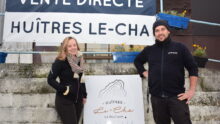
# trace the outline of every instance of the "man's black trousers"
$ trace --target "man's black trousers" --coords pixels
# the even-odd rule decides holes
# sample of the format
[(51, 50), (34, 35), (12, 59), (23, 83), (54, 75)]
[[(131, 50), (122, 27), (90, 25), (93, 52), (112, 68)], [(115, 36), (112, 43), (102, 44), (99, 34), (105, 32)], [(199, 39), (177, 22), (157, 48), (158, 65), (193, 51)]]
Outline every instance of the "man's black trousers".
[(171, 97), (163, 98), (159, 97), (151, 96), (151, 100), (153, 112), (153, 116), (156, 123), (157, 124), (171, 124), (171, 117), (175, 124), (192, 124), (190, 119), (190, 115), (189, 108), (188, 104), (186, 104), (186, 100), (181, 101), (176, 98), (178, 97)]

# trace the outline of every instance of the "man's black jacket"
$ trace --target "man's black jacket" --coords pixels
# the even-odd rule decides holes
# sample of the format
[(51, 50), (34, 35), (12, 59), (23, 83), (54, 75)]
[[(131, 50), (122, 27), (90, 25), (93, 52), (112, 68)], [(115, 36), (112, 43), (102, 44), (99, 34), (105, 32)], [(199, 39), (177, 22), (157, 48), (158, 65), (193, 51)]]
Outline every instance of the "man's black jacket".
[(189, 74), (189, 76), (198, 76), (198, 69), (196, 64), (191, 54), (187, 48), (182, 44), (177, 42), (174, 42), (169, 39), (163, 42), (161, 42), (155, 41), (157, 42), (153, 46), (145, 47), (145, 49), (135, 58), (134, 62), (135, 66), (137, 69), (139, 74), (143, 77), (142, 72), (146, 71), (143, 65), (147, 62), (149, 63), (148, 78), (149, 88), (151, 95), (160, 97), (164, 95), (169, 97), (176, 96), (181, 93), (185, 93), (184, 83), (185, 85), (185, 78), (184, 67), (188, 70)]

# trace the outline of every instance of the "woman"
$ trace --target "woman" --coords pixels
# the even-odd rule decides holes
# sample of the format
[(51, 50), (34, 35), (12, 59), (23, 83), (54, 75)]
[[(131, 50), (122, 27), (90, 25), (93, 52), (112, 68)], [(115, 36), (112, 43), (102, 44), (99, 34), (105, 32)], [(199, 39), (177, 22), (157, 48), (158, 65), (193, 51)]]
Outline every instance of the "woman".
[[(84, 67), (83, 68), (84, 62), (83, 58), (79, 51), (80, 50), (76, 39), (72, 37), (66, 37), (61, 44), (59, 53), (55, 61), (52, 66), (52, 68), (48, 76), (48, 84), (52, 86), (56, 91), (55, 106), (58, 113), (61, 118), (62, 122), (65, 124), (78, 124), (79, 119), (82, 111), (83, 105), (86, 101), (86, 95), (87, 97), (85, 85), (83, 77)], [(58, 76), (59, 78), (59, 82), (55, 80)]]

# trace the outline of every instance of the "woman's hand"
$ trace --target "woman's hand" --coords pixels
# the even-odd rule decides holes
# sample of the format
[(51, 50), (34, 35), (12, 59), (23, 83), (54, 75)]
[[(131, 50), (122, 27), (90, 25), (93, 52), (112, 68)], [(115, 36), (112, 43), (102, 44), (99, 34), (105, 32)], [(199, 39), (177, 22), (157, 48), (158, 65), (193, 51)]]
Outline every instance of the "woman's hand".
[(142, 73), (145, 79), (146, 78), (148, 77), (148, 71), (145, 71)]
[(82, 101), (83, 104), (85, 104), (87, 100), (86, 98), (83, 98)]

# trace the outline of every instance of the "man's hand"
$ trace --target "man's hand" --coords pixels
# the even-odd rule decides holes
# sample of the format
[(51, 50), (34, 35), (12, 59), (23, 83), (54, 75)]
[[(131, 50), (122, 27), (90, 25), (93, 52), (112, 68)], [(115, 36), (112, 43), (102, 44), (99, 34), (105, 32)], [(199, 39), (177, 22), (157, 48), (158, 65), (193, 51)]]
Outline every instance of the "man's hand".
[(187, 99), (186, 105), (187, 104), (189, 104), (189, 102), (194, 95), (195, 94), (195, 90), (190, 90), (185, 93), (178, 94), (178, 99), (182, 101), (183, 100)]
[(195, 93), (197, 81), (198, 77), (196, 76), (190, 76), (190, 87), (188, 91), (184, 93), (178, 94), (178, 99), (182, 101), (183, 100), (187, 99), (186, 105), (187, 104), (189, 104), (189, 102), (194, 95)]
[(145, 79), (146, 78), (148, 77), (148, 71), (145, 71), (142, 73)]

